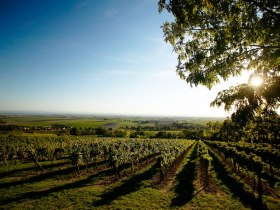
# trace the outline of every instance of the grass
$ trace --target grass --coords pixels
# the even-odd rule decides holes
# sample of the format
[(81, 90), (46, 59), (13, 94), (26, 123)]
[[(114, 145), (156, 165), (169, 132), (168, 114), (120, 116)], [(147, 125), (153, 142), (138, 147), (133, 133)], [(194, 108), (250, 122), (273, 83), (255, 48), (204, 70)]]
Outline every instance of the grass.
[(153, 188), (149, 187), (145, 187), (118, 198), (114, 200), (109, 204), (101, 206), (95, 207), (93, 208), (96, 209), (166, 209), (170, 202), (170, 196), (167, 194), (163, 192)]
[(119, 209), (117, 208), (123, 209), (124, 207), (132, 209), (137, 208), (135, 209), (143, 208), (143, 202), (151, 206), (148, 195), (150, 196), (153, 195), (155, 196), (157, 200), (162, 200), (163, 193), (158, 190), (152, 188), (153, 186), (153, 179), (158, 173), (158, 169), (155, 163), (151, 165), (128, 178), (111, 186), (101, 195), (99, 200), (95, 201), (93, 204), (94, 208), (101, 209), (109, 209), (113, 207), (115, 209)]
[(209, 193), (205, 193), (203, 191), (193, 197), (191, 201), (181, 208), (182, 209), (209, 209), (234, 210), (238, 209), (241, 210), (245, 209), (249, 209), (251, 208), (244, 207), (241, 202), (240, 202), (236, 199), (226, 194), (222, 193), (217, 193), (213, 194)]

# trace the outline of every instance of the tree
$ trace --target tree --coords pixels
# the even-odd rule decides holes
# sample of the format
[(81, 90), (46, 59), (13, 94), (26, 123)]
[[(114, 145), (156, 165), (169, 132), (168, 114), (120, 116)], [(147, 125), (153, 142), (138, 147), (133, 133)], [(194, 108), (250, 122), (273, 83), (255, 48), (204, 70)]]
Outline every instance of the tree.
[(96, 135), (98, 135), (102, 136), (106, 135), (107, 131), (107, 130), (101, 127), (97, 127), (99, 128), (96, 128)]
[(239, 125), (239, 124), (232, 121), (231, 119), (227, 118), (223, 123), (223, 124), (218, 132), (214, 134), (212, 138), (211, 139), (215, 140), (228, 141), (232, 141), (236, 142), (244, 140), (244, 139), (247, 140), (247, 139), (244, 133), (243, 127)]
[(257, 116), (252, 120), (248, 121), (245, 126), (244, 126), (238, 122), (233, 121), (229, 118), (224, 121), (223, 124), (218, 132), (214, 133), (211, 139), (215, 140), (228, 141), (233, 141), (237, 142), (242, 141), (258, 143), (259, 142), (274, 144), (279, 144), (280, 140), (280, 135), (279, 131), (280, 127), (280, 118), (276, 116)]
[(74, 135), (78, 136), (81, 135), (82, 132), (80, 131), (82, 130), (75, 127), (74, 127), (70, 129), (70, 135)]
[(252, 77), (257, 75), (263, 78), (263, 85), (257, 89), (248, 84), (243, 84), (220, 92), (217, 97), (211, 104), (219, 106), (224, 105), (226, 110), (236, 107), (236, 111), (232, 116), (233, 120), (242, 120), (245, 122), (251, 119), (257, 114), (268, 114), (273, 115), (277, 114), (275, 111), (280, 104), (280, 29), (279, 25), (280, 21), (280, 0), (159, 0), (159, 12), (166, 10), (174, 15), (175, 19), (173, 22), (165, 22), (163, 26), (165, 41), (171, 43), (178, 56), (177, 72), (180, 77), (192, 86), (203, 85), (211, 89), (213, 85), (217, 84), (222, 80), (226, 80), (232, 76), (240, 75), (243, 70), (253, 70)]

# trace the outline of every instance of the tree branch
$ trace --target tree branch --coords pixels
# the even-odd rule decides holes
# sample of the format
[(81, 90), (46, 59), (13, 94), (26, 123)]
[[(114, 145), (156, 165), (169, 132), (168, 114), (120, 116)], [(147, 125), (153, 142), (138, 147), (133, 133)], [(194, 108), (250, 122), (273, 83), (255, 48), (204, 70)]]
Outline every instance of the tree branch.
[(279, 49), (280, 47), (280, 46), (269, 46), (255, 45), (248, 45), (252, 47), (265, 48), (274, 48)]
[(280, 14), (275, 12), (274, 11), (269, 9), (263, 5), (254, 0), (247, 0), (247, 2), (252, 3), (258, 7), (262, 10), (267, 12), (271, 14), (272, 15), (276, 16), (276, 17), (280, 18)]

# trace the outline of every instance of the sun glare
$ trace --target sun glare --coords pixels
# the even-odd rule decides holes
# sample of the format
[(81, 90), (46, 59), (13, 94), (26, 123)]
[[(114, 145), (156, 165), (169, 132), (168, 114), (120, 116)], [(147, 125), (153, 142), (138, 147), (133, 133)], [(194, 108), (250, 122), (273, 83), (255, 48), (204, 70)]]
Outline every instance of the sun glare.
[(260, 77), (255, 76), (251, 78), (249, 82), (250, 84), (251, 85), (255, 87), (258, 87), (262, 85), (263, 81), (264, 80)]

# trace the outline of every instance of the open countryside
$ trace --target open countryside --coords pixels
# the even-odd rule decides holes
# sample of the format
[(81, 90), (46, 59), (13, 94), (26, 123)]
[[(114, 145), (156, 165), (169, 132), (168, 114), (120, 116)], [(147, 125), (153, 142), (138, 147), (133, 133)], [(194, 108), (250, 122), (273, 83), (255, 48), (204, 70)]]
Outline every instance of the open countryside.
[(77, 0), (0, 0), (0, 209), (7, 210), (28, 209), (74, 209), (128, 209), (243, 210), (280, 210), (280, 26), (280, 0), (274, 0), (109, 0), (103, 1)]
[(3, 209), (15, 209), (78, 208), (117, 209), (128, 208), (161, 209), (175, 208), (186, 209), (201, 209), (210, 207), (214, 209), (252, 209), (259, 208), (278, 209), (280, 203), (279, 196), (279, 146), (274, 148), (265, 143), (225, 143), (218, 141), (200, 141), (208, 139), (222, 127), (223, 120), (210, 121), (206, 118), (183, 118), (121, 117), (92, 117), (17, 115), (3, 116), (1, 118), (1, 156), (2, 160), (0, 176), (2, 197), (1, 202)]

